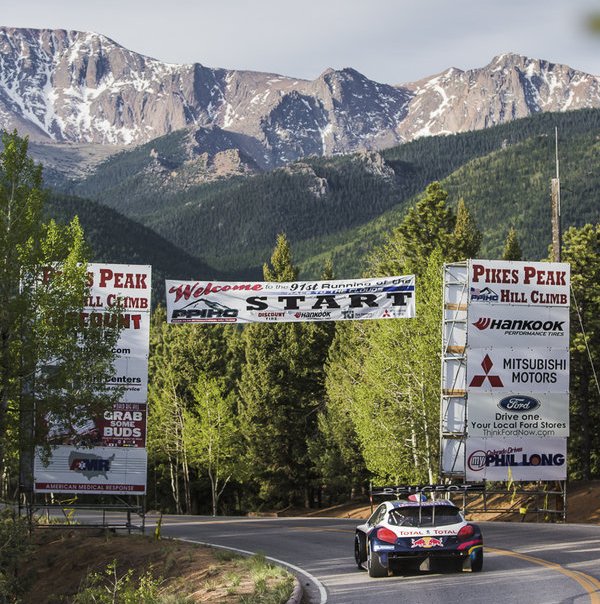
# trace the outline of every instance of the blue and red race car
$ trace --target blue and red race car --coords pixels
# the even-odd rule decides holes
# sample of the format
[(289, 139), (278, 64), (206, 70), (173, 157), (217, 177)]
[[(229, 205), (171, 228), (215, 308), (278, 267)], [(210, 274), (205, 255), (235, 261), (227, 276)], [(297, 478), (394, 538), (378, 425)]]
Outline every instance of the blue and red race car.
[(428, 568), (442, 566), (457, 571), (469, 567), (473, 573), (481, 571), (483, 564), (483, 539), (480, 527), (465, 520), (458, 507), (448, 500), (424, 500), (424, 495), (420, 493), (409, 500), (386, 501), (380, 504), (367, 521), (356, 528), (355, 541), (355, 559), (358, 567), (362, 568), (366, 564), (370, 577), (385, 577), (391, 571), (405, 569), (416, 570), (428, 561)]

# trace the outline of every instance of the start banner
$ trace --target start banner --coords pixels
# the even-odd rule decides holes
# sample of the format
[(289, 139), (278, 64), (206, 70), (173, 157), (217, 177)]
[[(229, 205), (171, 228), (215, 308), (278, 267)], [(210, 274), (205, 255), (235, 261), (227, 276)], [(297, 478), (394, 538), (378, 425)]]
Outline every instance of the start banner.
[(172, 323), (268, 323), (411, 318), (415, 316), (415, 279), (413, 275), (384, 278), (274, 283), (268, 282), (230, 282), (166, 281), (167, 322)]

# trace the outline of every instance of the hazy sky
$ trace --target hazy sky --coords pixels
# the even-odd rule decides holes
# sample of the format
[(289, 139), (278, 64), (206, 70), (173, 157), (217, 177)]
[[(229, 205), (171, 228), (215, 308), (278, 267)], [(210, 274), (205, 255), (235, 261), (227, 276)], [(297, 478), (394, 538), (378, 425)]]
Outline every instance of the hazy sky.
[(129, 49), (167, 62), (178, 63), (198, 62), (207, 66), (272, 72), (312, 80), (327, 68), (353, 67), (371, 79), (392, 84), (413, 81), (451, 67), (466, 69), (485, 66), (495, 55), (512, 52), (564, 64), (600, 76), (600, 35), (594, 37), (585, 30), (585, 19), (592, 11), (600, 12), (600, 0), (295, 0), (64, 0), (4, 0), (0, 15), (0, 25), (23, 27), (74, 29), (102, 33)]

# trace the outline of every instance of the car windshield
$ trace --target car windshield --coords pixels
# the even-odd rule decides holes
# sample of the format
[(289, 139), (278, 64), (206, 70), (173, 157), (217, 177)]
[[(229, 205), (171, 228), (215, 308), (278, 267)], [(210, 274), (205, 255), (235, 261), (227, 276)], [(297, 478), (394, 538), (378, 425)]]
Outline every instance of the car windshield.
[(459, 523), (463, 520), (458, 509), (453, 507), (436, 505), (437, 506), (414, 506), (398, 508), (390, 511), (388, 521), (391, 525), (420, 527), (425, 526), (444, 526)]

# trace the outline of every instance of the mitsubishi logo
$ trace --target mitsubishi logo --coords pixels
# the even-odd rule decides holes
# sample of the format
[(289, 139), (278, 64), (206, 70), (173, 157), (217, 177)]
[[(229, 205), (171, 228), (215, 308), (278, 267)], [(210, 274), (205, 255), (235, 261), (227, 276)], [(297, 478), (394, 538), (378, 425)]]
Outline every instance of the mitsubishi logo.
[(487, 378), (490, 384), (493, 388), (503, 388), (503, 384), (502, 381), (498, 375), (490, 375), (489, 373), (493, 365), (493, 363), (488, 354), (486, 354), (481, 364), (485, 375), (475, 375), (471, 381), (468, 387), (476, 387), (474, 388), (482, 387), (482, 386)]

